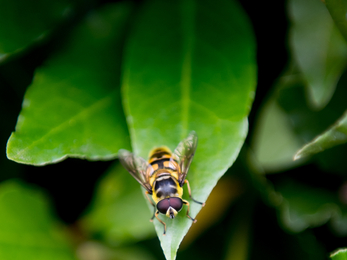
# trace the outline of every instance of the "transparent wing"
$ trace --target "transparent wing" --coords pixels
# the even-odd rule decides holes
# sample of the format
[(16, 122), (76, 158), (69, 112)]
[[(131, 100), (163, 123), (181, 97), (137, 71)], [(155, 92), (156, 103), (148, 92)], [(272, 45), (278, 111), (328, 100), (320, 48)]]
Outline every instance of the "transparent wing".
[(181, 186), (183, 185), (185, 179), (196, 150), (198, 142), (198, 138), (196, 132), (194, 131), (193, 130), (185, 140), (181, 141), (173, 153), (172, 158), (176, 161), (177, 161), (180, 167), (181, 171), (180, 175), (179, 176), (179, 180), (178, 180)]
[(149, 192), (152, 193), (151, 186), (150, 186), (148, 177), (147, 172), (148, 163), (142, 158), (134, 155), (134, 154), (126, 150), (122, 149), (118, 152), (119, 159), (122, 164), (127, 171)]

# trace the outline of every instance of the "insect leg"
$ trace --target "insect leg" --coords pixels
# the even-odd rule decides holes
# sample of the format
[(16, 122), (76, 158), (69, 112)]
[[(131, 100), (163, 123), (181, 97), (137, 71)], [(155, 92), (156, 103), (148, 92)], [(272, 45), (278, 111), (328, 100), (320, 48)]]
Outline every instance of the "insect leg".
[(150, 221), (152, 222), (155, 216), (156, 208), (155, 206), (149, 197), (148, 194), (151, 194), (147, 191), (146, 190), (145, 194), (148, 200), (154, 208), (153, 216), (151, 217)]
[(150, 222), (153, 222), (153, 220), (155, 216), (156, 208), (154, 206), (154, 211), (152, 216), (150, 220)]
[(188, 192), (191, 199), (195, 202), (202, 205), (203, 206), (205, 206), (205, 203), (197, 201), (193, 198), (192, 199), (191, 192), (191, 191), (189, 183), (187, 179), (185, 179), (184, 183), (187, 184)]
[(187, 214), (186, 214), (188, 218), (190, 218), (193, 222), (194, 223), (198, 222), (197, 221), (197, 220), (193, 218), (189, 215), (190, 205), (188, 201), (184, 200), (182, 200), (185, 205), (187, 205), (188, 209), (187, 210)]
[(157, 210), (155, 214), (155, 216), (158, 220), (158, 221), (164, 225), (164, 231), (163, 235), (166, 235), (166, 224), (158, 217), (159, 211)]

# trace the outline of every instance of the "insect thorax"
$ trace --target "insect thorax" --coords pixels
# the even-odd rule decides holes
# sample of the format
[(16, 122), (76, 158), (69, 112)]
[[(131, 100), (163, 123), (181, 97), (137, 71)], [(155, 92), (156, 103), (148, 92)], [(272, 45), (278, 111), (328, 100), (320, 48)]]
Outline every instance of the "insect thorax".
[(161, 200), (166, 198), (175, 197), (182, 197), (183, 190), (180, 186), (176, 178), (172, 176), (168, 173), (169, 174), (159, 176), (154, 182), (153, 189), (153, 198), (156, 203)]

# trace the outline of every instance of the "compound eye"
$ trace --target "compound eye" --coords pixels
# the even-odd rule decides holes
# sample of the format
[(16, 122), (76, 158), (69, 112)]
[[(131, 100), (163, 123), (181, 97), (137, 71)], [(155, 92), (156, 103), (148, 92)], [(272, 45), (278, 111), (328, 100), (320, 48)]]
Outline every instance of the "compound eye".
[(158, 209), (160, 213), (165, 214), (166, 214), (167, 211), (170, 206), (169, 199), (164, 199), (160, 201), (159, 201), (157, 205), (157, 209)]
[(169, 203), (170, 201), (170, 206), (176, 210), (177, 212), (181, 210), (183, 205), (182, 199), (176, 197), (172, 197), (171, 199), (170, 197)]

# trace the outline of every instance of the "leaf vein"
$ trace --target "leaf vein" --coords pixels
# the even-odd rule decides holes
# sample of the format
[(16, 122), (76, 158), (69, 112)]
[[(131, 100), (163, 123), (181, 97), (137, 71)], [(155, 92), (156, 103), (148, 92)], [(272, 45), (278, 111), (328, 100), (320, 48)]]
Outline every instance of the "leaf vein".
[(53, 128), (40, 138), (36, 140), (26, 147), (18, 152), (16, 156), (18, 158), (19, 158), (28, 150), (40, 143), (45, 141), (48, 137), (53, 135), (71, 126), (71, 122), (75, 122), (89, 114), (90, 114), (101, 109), (105, 107), (112, 101), (112, 97), (114, 93), (114, 91), (111, 92), (104, 97), (98, 100), (87, 107), (83, 109), (78, 113), (72, 116)]

